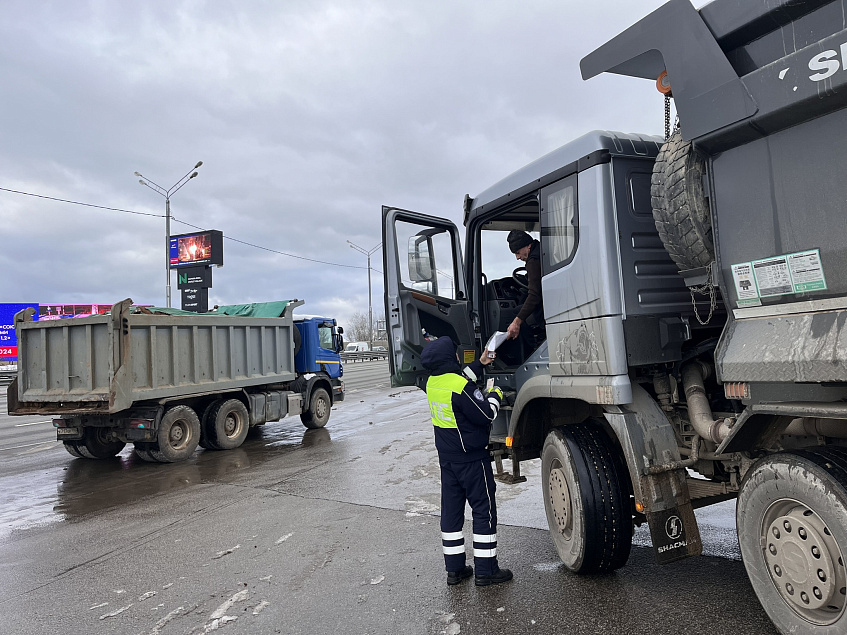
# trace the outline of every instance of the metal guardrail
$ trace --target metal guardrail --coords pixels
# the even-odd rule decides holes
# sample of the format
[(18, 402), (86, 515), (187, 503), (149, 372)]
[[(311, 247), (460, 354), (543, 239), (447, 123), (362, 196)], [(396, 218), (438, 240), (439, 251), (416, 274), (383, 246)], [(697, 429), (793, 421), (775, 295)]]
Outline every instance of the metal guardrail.
[(0, 387), (7, 386), (11, 384), (17, 373), (16, 371), (8, 370), (0, 370)]
[(360, 362), (379, 360), (388, 358), (388, 351), (362, 351), (360, 352), (341, 352), (340, 354), (342, 362)]

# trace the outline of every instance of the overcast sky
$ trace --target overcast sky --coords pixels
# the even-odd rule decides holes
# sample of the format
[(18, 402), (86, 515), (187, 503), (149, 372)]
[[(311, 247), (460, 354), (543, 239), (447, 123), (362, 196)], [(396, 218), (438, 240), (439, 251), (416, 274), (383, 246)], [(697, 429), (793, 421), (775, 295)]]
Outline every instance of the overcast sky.
[[(224, 231), (225, 267), (215, 269), (209, 305), (298, 298), (307, 300), (301, 312), (345, 317), (368, 308), (367, 258), (347, 246), (348, 239), (368, 250), (381, 242), (381, 204), (452, 218), (459, 225), (464, 194), (474, 195), (521, 166), (594, 128), (662, 134), (664, 102), (651, 82), (609, 75), (582, 82), (578, 66), (582, 57), (663, 3), (659, 0), (444, 0), (374, 0), (90, 1), (4, 0), (0, 32), (0, 76), (3, 88), (0, 133), (0, 188), (143, 213), (122, 213), (0, 191), (0, 302), (112, 303), (128, 296), (143, 304), (165, 305), (164, 199), (138, 183), (135, 170), (168, 189), (200, 159), (200, 173), (171, 199), (173, 217), (172, 234), (189, 232), (199, 227)], [(373, 256), (373, 313), (383, 313), (382, 250)], [(173, 305), (181, 302), (173, 275)], [(248, 246), (235, 239), (292, 256)]]

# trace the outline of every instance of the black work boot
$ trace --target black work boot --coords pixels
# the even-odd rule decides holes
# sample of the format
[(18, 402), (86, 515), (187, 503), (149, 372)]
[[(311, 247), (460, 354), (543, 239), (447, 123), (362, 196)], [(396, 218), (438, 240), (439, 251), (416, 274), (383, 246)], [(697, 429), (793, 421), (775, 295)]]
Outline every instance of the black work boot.
[(481, 575), (477, 574), (475, 577), (475, 585), (479, 587), (482, 586), (487, 586), (507, 582), (513, 579), (513, 573), (508, 569), (501, 569), (498, 567), (492, 575)]
[(447, 584), (451, 586), (456, 585), (473, 575), (473, 568), (470, 566), (465, 566), (463, 570), (455, 572), (448, 572), (447, 579)]

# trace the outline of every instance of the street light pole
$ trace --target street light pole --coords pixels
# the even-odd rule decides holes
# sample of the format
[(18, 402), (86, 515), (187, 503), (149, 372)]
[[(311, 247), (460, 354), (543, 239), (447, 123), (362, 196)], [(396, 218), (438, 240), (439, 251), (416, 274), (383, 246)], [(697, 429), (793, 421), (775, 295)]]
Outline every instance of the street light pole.
[(382, 245), (381, 243), (369, 250), (367, 250), (347, 240), (347, 243), (354, 249), (367, 256), (368, 272), (368, 296), (369, 342), (369, 347), (373, 347), (373, 328), (372, 305), (371, 267), (371, 255), (377, 251)]
[(198, 176), (197, 169), (203, 165), (203, 161), (198, 161), (194, 167), (182, 177), (170, 188), (166, 189), (148, 178), (143, 176), (140, 172), (136, 171), (135, 176), (140, 177), (139, 183), (147, 187), (165, 198), (166, 206), (166, 246), (165, 250), (166, 258), (166, 304), (167, 308), (171, 308), (171, 284), (170, 261), (170, 222), (171, 218), (170, 207), (170, 197), (185, 185), (190, 180)]

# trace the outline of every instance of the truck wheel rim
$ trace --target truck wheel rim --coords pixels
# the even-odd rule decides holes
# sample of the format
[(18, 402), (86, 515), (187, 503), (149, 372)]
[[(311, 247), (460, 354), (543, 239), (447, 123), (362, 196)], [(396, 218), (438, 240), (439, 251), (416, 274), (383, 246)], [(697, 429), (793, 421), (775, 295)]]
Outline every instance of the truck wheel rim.
[(772, 582), (782, 598), (793, 611), (803, 618), (817, 625), (826, 625), (835, 622), (844, 612), (847, 575), (841, 550), (825, 522), (812, 509), (795, 500), (783, 499), (772, 504), (764, 515), (762, 526), (762, 542), (764, 556)]
[(317, 418), (322, 419), (326, 415), (327, 409), (327, 402), (322, 398), (316, 399), (315, 410), (315, 414)]
[(548, 480), (548, 492), (551, 505), (551, 509), (558, 529), (564, 537), (570, 538), (572, 530), (572, 510), (570, 494), (564, 472), (560, 467), (551, 467), (550, 474)]
[(186, 443), (189, 436), (186, 422), (180, 420), (174, 423), (171, 427), (168, 437), (170, 446), (177, 450), (181, 449)]
[(230, 413), (226, 418), (224, 424), (224, 432), (227, 437), (231, 437), (236, 436), (239, 431), (240, 433), (240, 421), (238, 417), (235, 413)]

